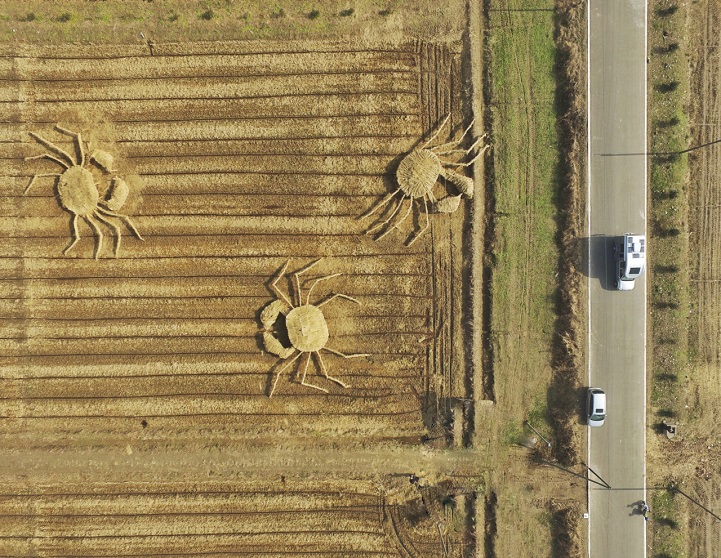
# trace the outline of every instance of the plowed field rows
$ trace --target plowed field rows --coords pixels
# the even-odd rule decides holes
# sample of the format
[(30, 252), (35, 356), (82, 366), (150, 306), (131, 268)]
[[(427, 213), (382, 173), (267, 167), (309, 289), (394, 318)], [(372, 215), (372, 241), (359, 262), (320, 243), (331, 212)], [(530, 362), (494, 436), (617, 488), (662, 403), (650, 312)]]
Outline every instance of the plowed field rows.
[[(462, 132), (459, 52), (422, 42), (353, 45), (309, 41), (194, 44), (143, 46), (8, 47), (0, 58), (0, 162), (4, 179), (0, 195), (0, 434), (3, 450), (26, 457), (47, 451), (66, 464), (93, 458), (95, 450), (198, 453), (202, 462), (209, 449), (248, 451), (279, 447), (301, 451), (366, 447), (373, 444), (414, 445), (429, 437), (450, 443), (451, 399), (468, 397), (462, 344), (462, 254), (467, 204), (451, 215), (430, 214), (431, 228), (410, 247), (406, 243), (426, 219), (416, 212), (379, 242), (363, 232), (375, 221), (358, 217), (396, 187), (394, 173), (398, 160), (447, 115), (455, 138)], [(271, 488), (251, 496), (236, 488), (205, 495), (206, 487), (157, 488), (97, 485), (48, 484), (0, 495), (0, 554), (56, 556), (166, 555), (181, 556), (356, 556), (439, 555), (439, 532), (434, 522), (417, 542), (407, 542), (394, 526), (405, 513), (386, 510), (377, 488), (358, 495), (346, 484), (325, 492), (310, 483), (301, 489)], [(304, 294), (319, 276), (343, 274), (318, 283), (309, 299), (314, 304), (340, 292), (360, 302), (337, 298), (322, 307), (331, 334), (326, 347), (344, 353), (368, 353), (367, 357), (347, 359), (326, 350), (321, 355), (330, 375), (350, 385), (347, 389), (327, 379), (311, 361), (307, 381), (329, 393), (300, 385), (304, 357), (282, 373), (272, 399), (267, 395), (283, 362), (263, 349), (259, 311), (275, 298), (269, 282), (288, 260), (288, 275), (323, 257), (300, 281)], [(75, 158), (81, 157), (71, 137), (55, 126), (82, 133), (88, 159), (96, 148), (112, 154), (115, 168), (103, 170), (86, 160), (103, 200), (115, 176), (124, 178), (131, 192), (118, 214), (129, 217), (144, 240), (136, 238), (124, 217), (96, 216), (95, 227), (79, 218), (80, 241), (64, 254), (73, 239), (72, 214), (62, 209), (55, 178), (64, 168), (48, 158), (23, 159), (57, 151), (30, 137), (34, 132)], [(282, 292), (293, 292), (290, 276), (277, 283)]]
[(388, 505), (368, 483), (358, 482), (342, 491), (327, 483), (288, 485), (254, 483), (252, 487), (238, 484), (183, 485), (126, 483), (106, 486), (103, 494), (93, 493), (83, 486), (49, 487), (41, 492), (17, 491), (1, 493), (3, 531), (0, 537), (3, 554), (66, 557), (126, 556), (264, 556), (312, 556), (317, 558), (394, 557), (406, 547), (423, 553), (424, 547), (438, 546), (437, 535), (433, 541), (432, 523), (420, 522), (415, 530), (395, 525), (393, 517), (397, 512), (396, 506)]

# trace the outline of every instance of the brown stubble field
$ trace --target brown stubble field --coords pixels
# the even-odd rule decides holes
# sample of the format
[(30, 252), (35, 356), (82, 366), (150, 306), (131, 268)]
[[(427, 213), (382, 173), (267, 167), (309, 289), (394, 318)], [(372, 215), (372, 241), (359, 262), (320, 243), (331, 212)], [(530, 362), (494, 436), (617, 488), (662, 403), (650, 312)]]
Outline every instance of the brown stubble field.
[[(102, 493), (95, 492), (86, 484), (64, 485), (62, 493), (50, 490), (39, 493), (20, 490), (0, 496), (3, 506), (3, 554), (13, 556), (284, 556), (354, 557), (358, 556), (391, 557), (413, 555), (438, 556), (438, 530), (420, 514), (425, 514), (421, 501), (405, 505), (393, 505), (380, 495), (376, 486), (366, 482), (337, 484), (322, 481), (273, 483), (257, 481), (251, 483), (226, 482), (222, 483), (196, 482), (153, 484), (130, 482), (104, 484)], [(27, 537), (29, 517), (38, 517), (33, 523), (40, 535)], [(450, 541), (448, 555), (459, 555)], [(452, 515), (443, 515), (441, 519), (453, 524)]]
[[(721, 200), (719, 189), (721, 162), (721, 144), (716, 143), (694, 152), (689, 157), (690, 176), (689, 187), (689, 236), (691, 313), (689, 317), (690, 384), (687, 384), (686, 404), (689, 409), (690, 443), (685, 452), (686, 465), (682, 474), (691, 485), (691, 494), (721, 516), (721, 485), (719, 463), (721, 459), (721, 450), (718, 406), (721, 399), (721, 320), (721, 285), (719, 272), (721, 261), (721, 235), (719, 231)], [(721, 1), (707, 0), (689, 9), (690, 35), (693, 46), (691, 60), (691, 111), (689, 119), (690, 145), (702, 145), (718, 141), (721, 135), (721, 60), (718, 55), (721, 44)], [(721, 523), (711, 515), (692, 509), (690, 513), (690, 554), (698, 556), (713, 555), (721, 545)]]
[[(469, 437), (462, 401), (471, 397), (462, 338), (463, 265), (467, 206), (452, 215), (431, 215), (431, 228), (410, 247), (403, 244), (424, 218), (414, 213), (399, 229), (376, 243), (358, 217), (392, 189), (393, 165), (448, 113), (454, 137), (459, 137), (468, 114), (461, 85), (461, 42), (404, 40), (258, 41), (137, 45), (6, 44), (0, 59), (4, 75), (0, 148), (3, 177), (0, 270), (2, 417), (2, 554), (47, 556), (172, 555), (465, 556), (473, 550), (470, 517), (480, 469), (466, 452), (446, 453)], [(331, 334), (327, 346), (342, 353), (369, 353), (354, 360), (323, 352), (330, 375), (350, 385), (347, 389), (325, 379), (312, 364), (307, 379), (329, 393), (299, 385), (300, 377), (285, 370), (272, 399), (267, 396), (280, 360), (262, 350), (260, 310), (275, 298), (268, 284), (287, 260), (291, 273), (322, 257), (302, 284), (305, 293), (315, 278), (341, 273), (314, 288), (312, 302), (340, 292), (360, 302), (337, 299), (322, 308)], [(50, 159), (23, 160), (50, 151), (29, 135), (31, 131), (78, 158), (72, 138), (55, 129), (56, 124), (83, 135), (87, 156), (100, 149), (115, 157), (111, 170), (85, 162), (103, 198), (114, 178), (123, 178), (130, 190), (119, 214), (129, 217), (144, 240), (138, 239), (121, 216), (96, 217), (97, 230), (80, 219), (78, 243), (64, 256), (72, 238), (71, 213), (62, 209), (53, 176), (41, 177), (24, 193), (34, 174), (60, 174), (64, 168)], [(409, 473), (421, 475), (421, 487), (408, 483)], [(278, 286), (287, 293), (293, 284), (285, 279)]]
[[(658, 1), (653, 11), (655, 21), (651, 53), (652, 76), (656, 84), (670, 83), (679, 90), (669, 95), (656, 95), (656, 102), (651, 107), (653, 135), (675, 151), (685, 149), (684, 154), (668, 163), (660, 160), (654, 164), (666, 172), (656, 174), (665, 179), (654, 203), (659, 207), (654, 217), (657, 222), (673, 228), (678, 237), (656, 235), (657, 261), (652, 268), (655, 300), (672, 302), (665, 308), (657, 303), (652, 315), (656, 325), (653, 351), (655, 370), (650, 390), (653, 407), (650, 428), (656, 432), (648, 437), (649, 486), (674, 487), (680, 492), (656, 491), (653, 496), (658, 503), (650, 541), (653, 551), (659, 555), (715, 556), (721, 543), (721, 490), (719, 480), (721, 454), (718, 405), (721, 398), (719, 342), (721, 338), (721, 323), (719, 319), (719, 254), (721, 239), (718, 228), (719, 206), (718, 184), (721, 153), (718, 142), (721, 128), (721, 92), (719, 48), (721, 41), (721, 3), (717, 0), (704, 0), (690, 4)], [(677, 434), (671, 441), (664, 436), (662, 422), (677, 424)], [(680, 247), (676, 254), (671, 253), (669, 246)]]
[[(177, 54), (115, 58), (117, 51), (98, 61), (26, 58), (18, 77), (32, 76), (31, 88), (16, 94), (32, 98), (20, 110), (26, 122), (6, 126), (6, 153), (14, 186), (6, 217), (7, 261), (6, 305), (20, 314), (8, 323), (6, 356), (18, 372), (37, 368), (39, 384), (16, 387), (40, 398), (59, 391), (66, 398), (27, 405), (25, 416), (125, 418), (128, 413), (154, 423), (170, 417), (181, 422), (190, 408), (227, 428), (229, 415), (253, 424), (253, 417), (275, 415), (282, 422), (289, 412), (287, 399), (267, 400), (265, 385), (275, 360), (264, 356), (258, 342), (258, 311), (275, 297), (266, 285), (289, 258), (292, 272), (320, 257), (326, 258), (313, 274), (344, 273), (315, 296), (337, 291), (358, 298), (360, 305), (337, 301), (324, 308), (334, 335), (328, 346), (340, 351), (372, 353), (368, 360), (330, 361), (353, 386), (352, 390), (333, 389), (329, 396), (281, 383), (278, 392), (289, 392), (307, 409), (336, 409), (338, 433), (357, 438), (419, 436), (423, 428), (417, 402), (405, 396), (410, 383), (421, 397), (426, 395), (429, 345), (435, 339), (433, 288), (430, 265), (442, 223), (408, 249), (402, 244), (411, 227), (376, 243), (357, 218), (385, 192), (384, 169), (397, 154), (410, 148), (424, 130), (417, 105), (419, 49), (409, 43), (376, 51), (343, 53), (343, 46), (319, 45), (321, 52), (264, 53), (262, 44), (247, 45), (251, 53), (203, 54)], [(111, 124), (114, 138), (92, 138), (94, 144), (117, 154), (119, 172), (137, 186), (127, 201), (143, 243), (125, 229), (118, 259), (113, 259), (109, 229), (99, 259), (93, 259), (97, 235), (81, 221), (81, 240), (65, 258), (62, 253), (70, 241), (69, 214), (59, 209), (51, 177), (39, 178), (24, 196), (32, 172), (54, 172), (59, 166), (51, 161), (22, 162), (21, 157), (44, 152), (26, 133), (32, 130), (70, 151), (73, 147), (52, 129), (57, 120), (70, 129), (84, 128), (71, 114), (86, 115), (89, 107)], [(310, 415), (290, 436), (325, 430)], [(342, 417), (361, 415), (346, 433)], [(133, 82), (134, 99), (129, 99), (125, 82)], [(233, 99), (221, 98), (230, 87)], [(263, 431), (272, 425), (262, 418)]]

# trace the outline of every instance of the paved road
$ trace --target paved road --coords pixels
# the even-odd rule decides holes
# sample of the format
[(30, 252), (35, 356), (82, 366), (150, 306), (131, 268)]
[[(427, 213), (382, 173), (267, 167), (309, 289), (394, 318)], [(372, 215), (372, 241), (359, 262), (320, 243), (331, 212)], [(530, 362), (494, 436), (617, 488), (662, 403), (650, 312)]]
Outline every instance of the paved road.
[(646, 290), (645, 275), (639, 278), (632, 292), (613, 291), (611, 238), (627, 232), (644, 233), (646, 209), (646, 143), (646, 3), (642, 0), (589, 0), (589, 161), (590, 165), (589, 228), (590, 384), (606, 390), (608, 399), (608, 417), (605, 425), (589, 432), (589, 465), (614, 489), (609, 491), (590, 483), (590, 531), (589, 552), (590, 558), (629, 558), (645, 556), (645, 522), (641, 515), (632, 515), (632, 504), (645, 498), (645, 337)]

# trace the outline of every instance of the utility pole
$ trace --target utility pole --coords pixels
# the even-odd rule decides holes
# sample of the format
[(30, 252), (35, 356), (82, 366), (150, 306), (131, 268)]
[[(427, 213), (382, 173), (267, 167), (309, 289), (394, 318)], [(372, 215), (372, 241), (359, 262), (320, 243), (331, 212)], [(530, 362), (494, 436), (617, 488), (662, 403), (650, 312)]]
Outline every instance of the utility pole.
[(551, 443), (535, 428), (531, 424), (527, 419), (525, 423), (528, 427), (542, 439), (546, 444), (549, 449), (551, 447)]

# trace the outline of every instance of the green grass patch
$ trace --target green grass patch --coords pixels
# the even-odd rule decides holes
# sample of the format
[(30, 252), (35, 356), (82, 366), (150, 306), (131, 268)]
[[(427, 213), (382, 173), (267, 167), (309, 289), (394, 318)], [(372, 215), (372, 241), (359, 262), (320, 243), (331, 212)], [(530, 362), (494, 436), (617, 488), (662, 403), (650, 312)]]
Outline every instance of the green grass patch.
[[(460, 39), (463, 28), (464, 4), (459, 0), (452, 0), (440, 13), (434, 0), (328, 0), (324, 2), (309, 0), (290, 0), (233, 2), (229, 0), (192, 0), (129, 2), (125, 0), (112, 0), (77, 2), (49, 2), (45, 0), (25, 0), (21, 2), (5, 2), (5, 9), (0, 11), (0, 41), (27, 42), (34, 44), (64, 44), (69, 42), (91, 44), (135, 43), (141, 31), (151, 37), (155, 43), (224, 40), (263, 39), (277, 40), (342, 38), (346, 40), (369, 36), (376, 38), (392, 37), (398, 34), (408, 37), (439, 38), (443, 41)], [(403, 21), (403, 30), (399, 31), (397, 21)]]
[(526, 419), (529, 423), (546, 437), (550, 437), (547, 432), (548, 422), (548, 409), (545, 398), (537, 397), (534, 406), (528, 412)]
[[(648, 111), (650, 164), (649, 247), (650, 281), (649, 285), (650, 331), (652, 352), (649, 356), (650, 384), (649, 389), (654, 417), (649, 417), (649, 422), (668, 416), (686, 423), (689, 418), (684, 399), (684, 377), (689, 359), (688, 346), (688, 322), (690, 285), (689, 266), (688, 218), (689, 211), (687, 187), (689, 164), (687, 155), (678, 153), (688, 148), (688, 123), (686, 106), (689, 92), (689, 69), (684, 50), (686, 42), (686, 7), (672, 0), (655, 0), (649, 7), (649, 58)], [(688, 557), (684, 530), (678, 528), (688, 504), (669, 491), (657, 491), (653, 493), (650, 538), (653, 557)], [(649, 461), (650, 483), (656, 483), (663, 478), (663, 456), (659, 455)]]
[[(493, 365), (497, 395), (519, 389), (517, 382), (523, 378), (525, 394), (516, 414), (525, 413), (539, 401), (546, 401), (546, 392), (551, 373), (549, 363), (555, 318), (556, 276), (559, 254), (556, 240), (557, 230), (555, 201), (558, 189), (557, 171), (559, 163), (554, 99), (556, 88), (555, 74), (556, 50), (553, 36), (554, 18), (552, 11), (514, 11), (513, 8), (553, 8), (553, 1), (539, 1), (530, 6), (513, 1), (509, 10), (489, 11), (489, 99), (493, 131), (494, 218), (493, 274), (491, 282), (492, 329), (497, 339)], [(528, 416), (516, 416), (520, 424)]]
[(521, 444), (525, 437), (523, 429), (523, 426), (514, 420), (508, 420), (501, 426), (501, 439), (502, 443), (508, 446), (517, 445)]
[(535, 400), (532, 407), (526, 411), (525, 420), (520, 420), (510, 419), (504, 422), (501, 431), (501, 440), (506, 445), (519, 445), (530, 437), (538, 438), (537, 433), (527, 426), (526, 421), (536, 429), (544, 438), (549, 439), (552, 437), (549, 432), (548, 415), (548, 410), (544, 397), (538, 396)]
[(670, 491), (658, 490), (653, 493), (650, 504), (651, 511), (650, 518), (653, 535), (653, 553), (649, 556), (656, 557), (664, 556), (676, 558), (686, 557), (688, 554), (684, 551), (681, 537), (678, 536), (680, 511), (679, 507), (679, 496)]
[(682, 388), (677, 379), (682, 377), (688, 361), (688, 329), (687, 321), (689, 305), (688, 209), (687, 177), (689, 169), (687, 155), (679, 153), (688, 147), (688, 123), (684, 107), (688, 96), (689, 81), (688, 68), (682, 49), (670, 51), (664, 46), (671, 41), (683, 42), (684, 25), (683, 12), (672, 1), (658, 0), (652, 11), (649, 39), (651, 55), (649, 67), (649, 113), (651, 163), (650, 168), (651, 199), (649, 221), (650, 236), (649, 255), (653, 281), (650, 285), (651, 329), (653, 352), (651, 356), (652, 371), (651, 399), (653, 404), (682, 414), (681, 394)]
[(277, 19), (285, 17), (286, 15), (284, 8), (277, 4), (273, 7), (273, 8), (269, 16), (273, 19)]

